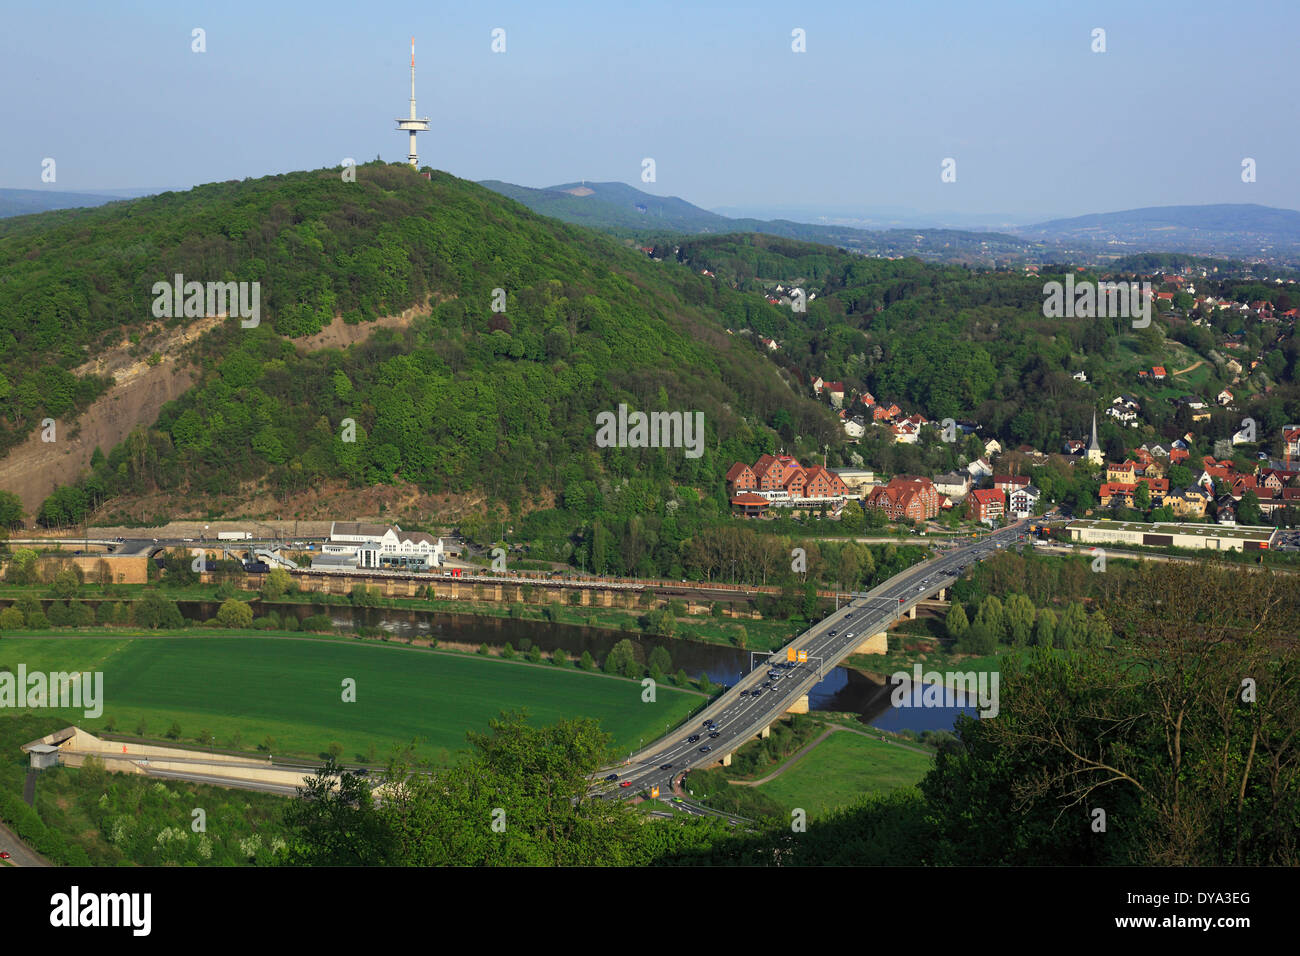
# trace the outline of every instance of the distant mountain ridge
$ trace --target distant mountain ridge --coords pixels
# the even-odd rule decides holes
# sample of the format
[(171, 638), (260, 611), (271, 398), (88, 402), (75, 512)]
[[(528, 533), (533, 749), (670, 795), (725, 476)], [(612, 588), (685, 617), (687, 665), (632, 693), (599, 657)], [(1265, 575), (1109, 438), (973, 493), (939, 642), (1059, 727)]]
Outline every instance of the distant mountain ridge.
[(846, 225), (805, 223), (786, 219), (733, 218), (704, 209), (678, 197), (653, 196), (625, 183), (575, 182), (535, 189), (490, 179), (479, 184), (517, 200), (538, 213), (626, 237), (644, 238), (671, 233), (695, 234), (762, 233), (829, 245), (870, 256), (915, 256), (929, 261), (983, 265), (1005, 265), (1068, 261), (1102, 266), (1118, 257), (1143, 252), (1163, 252), (1264, 261), (1294, 269), (1300, 266), (1300, 212), (1255, 204), (1224, 204), (1151, 207), (1051, 220), (998, 232), (971, 229), (911, 228), (858, 228)]
[(1159, 251), (1223, 255), (1246, 258), (1264, 258), (1294, 267), (1300, 263), (1300, 211), (1254, 204), (1211, 204), (1149, 207), (1054, 220), (1009, 230), (1022, 238), (1070, 246), (1093, 244), (1113, 249), (1118, 246), (1132, 247), (1133, 251)]
[(526, 187), (489, 179), (479, 184), (516, 200), (537, 213), (625, 237), (640, 238), (670, 233), (713, 234), (754, 232), (830, 245), (867, 255), (882, 256), (916, 256), (926, 260), (988, 264), (1011, 261), (1041, 261), (1043, 249), (1036, 242), (1000, 233), (945, 229), (903, 229), (865, 230), (846, 226), (814, 224), (777, 219), (732, 218), (705, 210), (677, 197), (657, 197), (620, 182), (574, 182), (542, 188)]
[(31, 214), (59, 209), (90, 207), (97, 207), (124, 197), (115, 195), (45, 190), (10, 189), (0, 189), (0, 218)]
[(1119, 229), (1146, 230), (1174, 228), (1225, 232), (1243, 230), (1263, 232), (1270, 231), (1284, 234), (1294, 239), (1300, 239), (1300, 211), (1254, 204), (1212, 204), (1145, 207), (1127, 210), (1051, 220), (1018, 228), (1013, 231), (1022, 234), (1059, 235), (1067, 233), (1100, 229)]

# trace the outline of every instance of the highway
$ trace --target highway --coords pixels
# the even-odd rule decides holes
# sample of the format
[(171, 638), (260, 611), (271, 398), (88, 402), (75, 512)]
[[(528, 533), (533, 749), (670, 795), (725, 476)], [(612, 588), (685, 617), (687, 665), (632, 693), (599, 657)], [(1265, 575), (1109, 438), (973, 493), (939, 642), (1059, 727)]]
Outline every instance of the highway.
[[(808, 662), (785, 665), (786, 647), (775, 652), (770, 663), (759, 665), (689, 721), (632, 756), (628, 763), (604, 768), (593, 782), (595, 792), (607, 797), (643, 796), (653, 784), (667, 797), (673, 780), (688, 769), (717, 763), (774, 722), (867, 638), (884, 630), (919, 602), (957, 580), (968, 565), (1014, 545), (1024, 528), (1019, 523), (962, 543), (889, 579), (869, 592), (854, 595), (849, 603), (817, 623), (785, 646), (808, 652)], [(604, 779), (617, 773), (617, 780)]]

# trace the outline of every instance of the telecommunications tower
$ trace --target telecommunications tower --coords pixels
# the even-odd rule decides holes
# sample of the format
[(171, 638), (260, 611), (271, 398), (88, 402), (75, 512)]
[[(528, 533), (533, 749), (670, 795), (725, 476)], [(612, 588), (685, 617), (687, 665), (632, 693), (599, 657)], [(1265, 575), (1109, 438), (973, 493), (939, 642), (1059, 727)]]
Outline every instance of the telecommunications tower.
[(415, 94), (415, 63), (414, 38), (411, 37), (411, 81), (410, 114), (408, 119), (396, 119), (398, 131), (409, 131), (409, 149), (408, 162), (414, 167), (418, 167), (418, 160), (416, 144), (416, 135), (418, 131), (429, 131), (429, 118), (417, 118)]

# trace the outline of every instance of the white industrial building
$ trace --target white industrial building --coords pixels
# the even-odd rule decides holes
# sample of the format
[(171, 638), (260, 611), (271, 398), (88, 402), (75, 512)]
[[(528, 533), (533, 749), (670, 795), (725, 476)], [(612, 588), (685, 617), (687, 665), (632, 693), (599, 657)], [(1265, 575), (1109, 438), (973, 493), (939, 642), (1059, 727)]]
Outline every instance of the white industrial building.
[(407, 569), (426, 570), (440, 566), (444, 562), (445, 550), (442, 540), (423, 532), (405, 532), (397, 526), (359, 522), (332, 522), (329, 540), (322, 545), (323, 563), (335, 566), (346, 564), (363, 569)]
[(1193, 549), (1249, 551), (1271, 549), (1278, 529), (1265, 526), (1239, 526), (1231, 527), (1217, 524), (1125, 522), (1101, 519), (1083, 519), (1070, 522), (1067, 527), (1071, 541), (1088, 544), (1124, 544)]

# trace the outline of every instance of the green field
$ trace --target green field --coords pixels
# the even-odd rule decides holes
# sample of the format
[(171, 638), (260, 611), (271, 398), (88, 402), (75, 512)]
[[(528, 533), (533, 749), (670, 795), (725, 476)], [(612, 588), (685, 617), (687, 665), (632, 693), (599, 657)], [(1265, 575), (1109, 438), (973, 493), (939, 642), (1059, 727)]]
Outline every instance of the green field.
[(855, 733), (842, 732), (831, 735), (783, 774), (756, 789), (784, 807), (802, 807), (811, 821), (836, 808), (850, 805), (869, 792), (885, 793), (916, 784), (932, 766), (933, 756)]
[[(276, 753), (316, 758), (332, 742), (343, 744), (343, 761), (374, 759), (381, 762), (393, 747), (419, 739), (418, 753), (442, 761), (464, 746), (466, 730), (486, 731), (489, 719), (504, 709), (526, 709), (534, 725), (582, 716), (597, 718), (622, 753), (686, 718), (705, 698), (660, 684), (656, 703), (643, 703), (641, 683), (567, 668), (384, 645), (285, 638), (188, 637), (148, 639), (0, 639), (0, 663), (16, 670), (20, 662), (31, 671), (103, 670), (105, 702), (102, 717), (87, 720), (80, 711), (48, 711), (94, 732), (113, 719), (119, 733), (134, 734), (143, 719), (148, 738), (161, 738), (175, 720), (181, 728), (180, 742), (192, 744), (203, 730), (215, 735), (217, 747), (252, 750), (270, 735)], [(342, 701), (344, 679), (356, 681), (356, 702)]]

